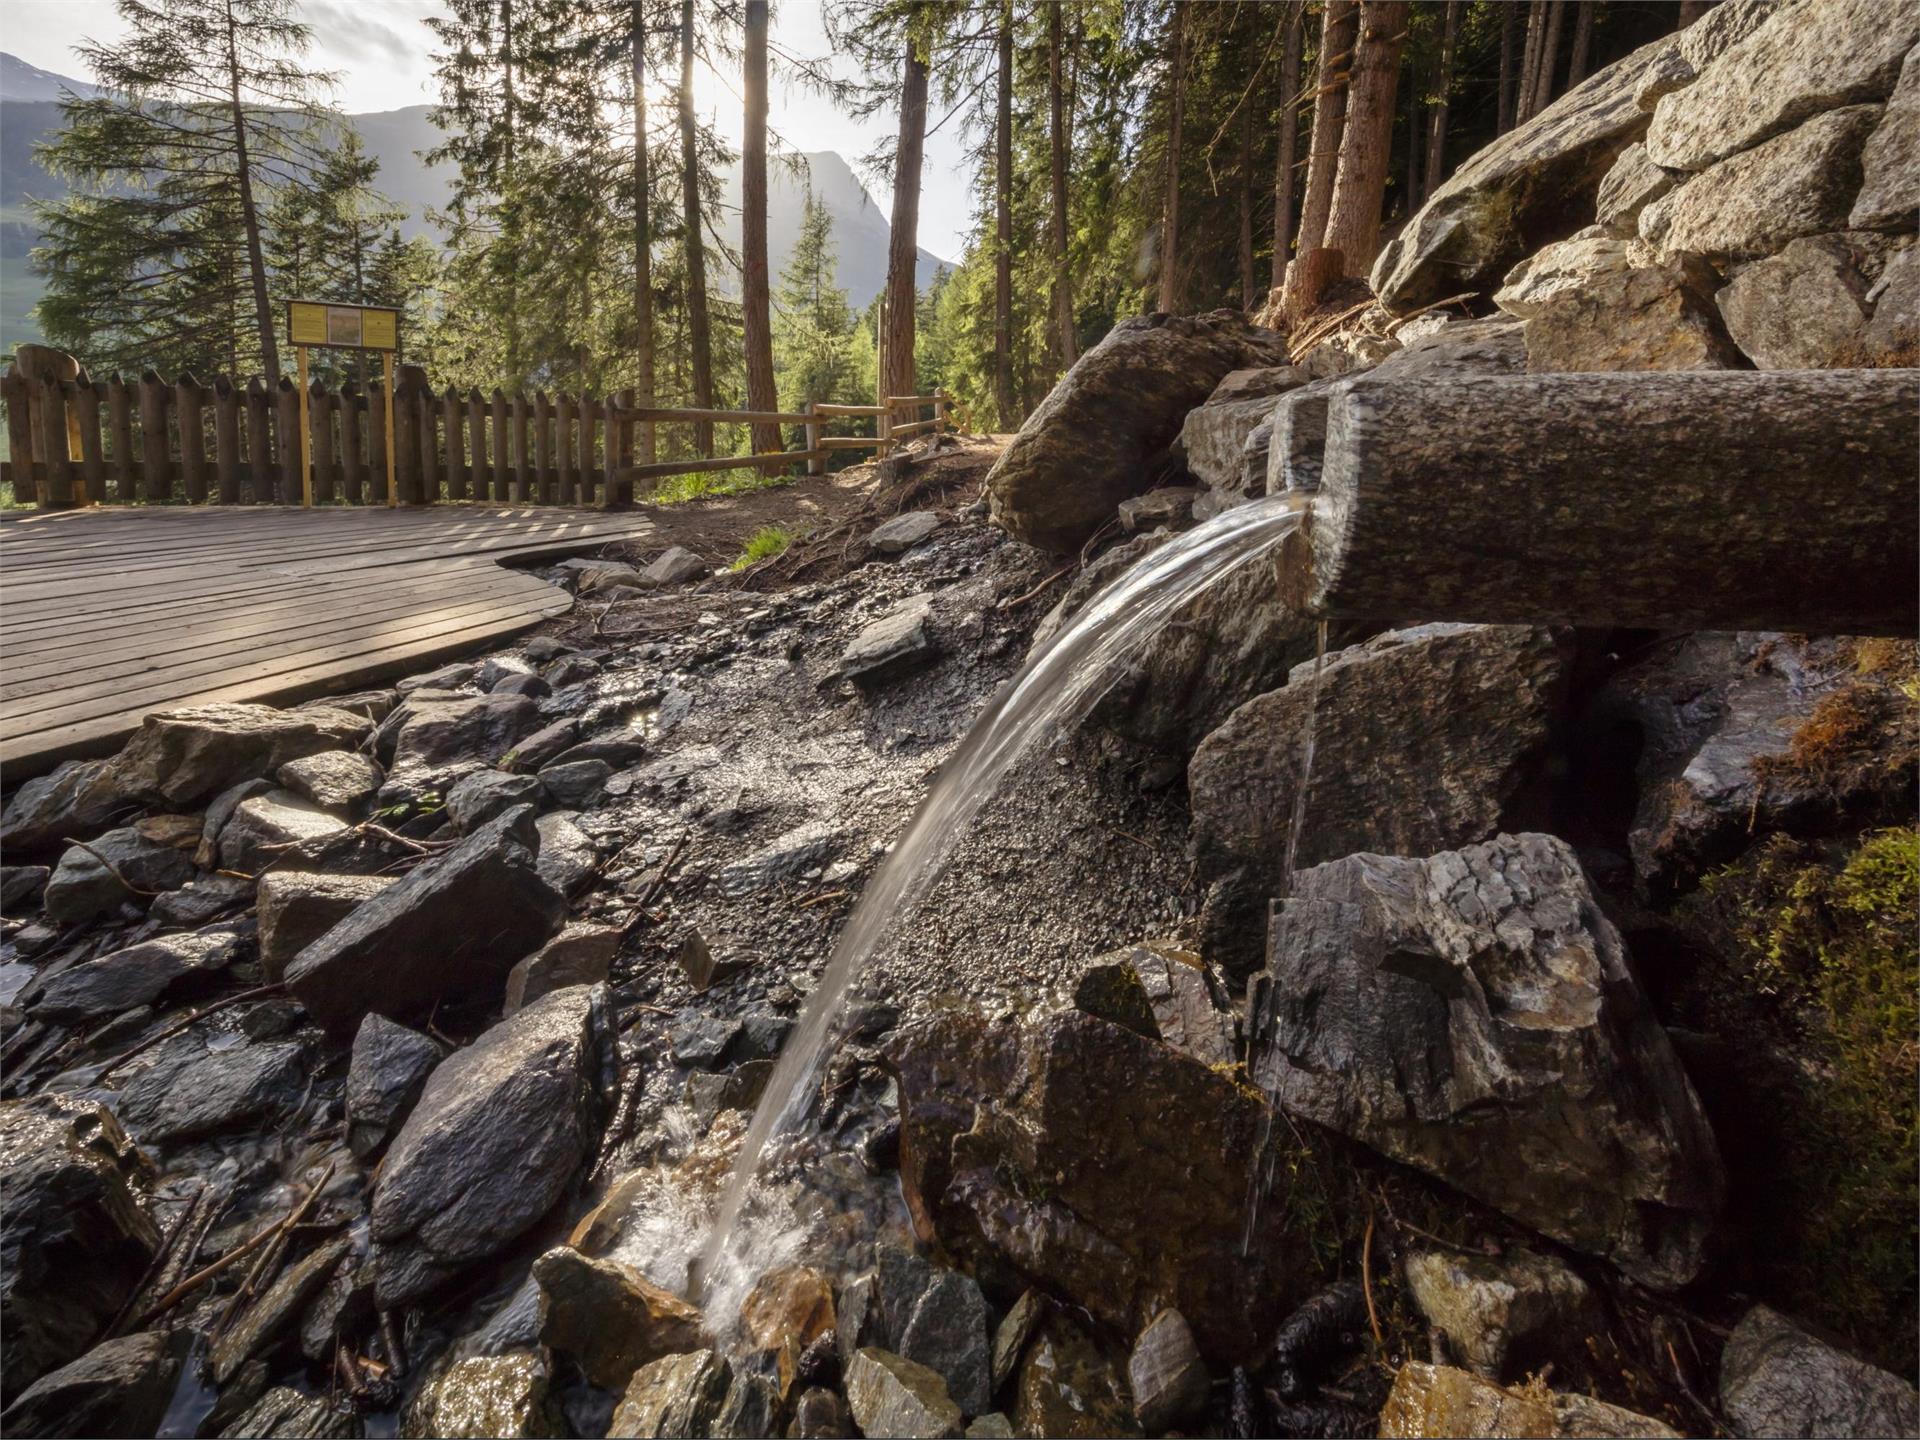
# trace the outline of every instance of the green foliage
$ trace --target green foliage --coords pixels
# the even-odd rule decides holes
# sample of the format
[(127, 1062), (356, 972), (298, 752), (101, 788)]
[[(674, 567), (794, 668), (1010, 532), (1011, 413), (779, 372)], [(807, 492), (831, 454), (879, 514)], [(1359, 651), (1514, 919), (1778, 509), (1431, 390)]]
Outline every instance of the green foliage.
[(751, 536), (739, 556), (731, 564), (729, 568), (734, 571), (743, 570), (758, 562), (784, 552), (796, 537), (795, 533), (784, 526), (774, 525), (761, 528)]
[(700, 472), (664, 477), (644, 498), (651, 504), (668, 505), (784, 487), (793, 483), (792, 475), (764, 472), (744, 468), (736, 471)]

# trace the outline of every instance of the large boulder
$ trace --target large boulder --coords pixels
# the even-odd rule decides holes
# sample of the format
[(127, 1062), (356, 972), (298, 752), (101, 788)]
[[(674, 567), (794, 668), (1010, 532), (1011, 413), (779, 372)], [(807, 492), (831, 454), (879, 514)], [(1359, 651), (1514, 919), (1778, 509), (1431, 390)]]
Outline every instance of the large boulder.
[(1405, 1273), (1410, 1294), (1430, 1326), (1446, 1335), (1451, 1350), (1473, 1371), (1494, 1380), (1513, 1379), (1551, 1363), (1576, 1373), (1586, 1368), (1592, 1338), (1604, 1332), (1604, 1316), (1596, 1294), (1568, 1265), (1554, 1256), (1522, 1248), (1497, 1256), (1437, 1251), (1421, 1251), (1406, 1258)]
[(369, 1219), (379, 1308), (391, 1309), (420, 1301), (476, 1262), (490, 1258), (540, 1220), (567, 1189), (596, 1138), (603, 1068), (612, 1052), (613, 1022), (604, 988), (575, 987), (550, 994), (440, 1063), (384, 1160)]
[(263, 704), (218, 703), (149, 715), (111, 764), (113, 781), (123, 792), (149, 802), (184, 808), (204, 803), (242, 780), (271, 776), (288, 763), (320, 752), (354, 746), (371, 730), (371, 722), (358, 714), (319, 706), (287, 711)]
[(1920, 51), (1910, 51), (1880, 121), (1862, 151), (1862, 183), (1848, 222), (1854, 228), (1909, 230), (1915, 227), (1916, 211), (1920, 211), (1920, 58)]
[(666, 1357), (646, 1365), (632, 1376), (605, 1432), (613, 1440), (698, 1440), (713, 1433), (713, 1425), (730, 1387), (730, 1368), (726, 1359), (705, 1349)]
[[(1294, 367), (1275, 367), (1264, 370), (1235, 372), (1239, 376), (1285, 377), (1286, 384), (1269, 378), (1272, 389), (1243, 382), (1228, 389), (1232, 376), (1219, 387), (1228, 391), (1229, 399), (1216, 396), (1186, 414), (1175, 450), (1187, 469), (1212, 492), (1200, 502), (1203, 512), (1213, 513), (1261, 491), (1267, 464), (1269, 425), (1279, 395), (1306, 382), (1307, 375)], [(1264, 393), (1244, 393), (1251, 388)]]
[(1855, 1359), (1814, 1337), (1771, 1308), (1760, 1304), (1747, 1312), (1731, 1333), (1721, 1359), (1720, 1398), (1737, 1434), (1750, 1437), (1839, 1437), (1872, 1436), (1910, 1437), (1920, 1433), (1920, 1394), (1909, 1380)]
[(90, 838), (106, 828), (114, 816), (132, 803), (113, 776), (110, 760), (67, 761), (48, 774), (26, 780), (15, 789), (0, 816), (0, 848), (13, 858), (60, 845), (69, 840)]
[(1675, 176), (1652, 162), (1644, 143), (1628, 146), (1602, 180), (1596, 198), (1596, 220), (1598, 225), (1617, 235), (1632, 236), (1637, 235), (1638, 217), (1645, 207), (1674, 188)]
[(461, 778), (476, 771), (494, 767), (515, 751), (516, 742), (539, 727), (540, 715), (536, 700), (517, 694), (472, 695), (437, 691), (416, 691), (383, 725), (383, 734), (392, 726), (393, 752), (379, 800), (387, 804), (415, 801), (429, 794), (444, 795)]
[(1057, 551), (1074, 550), (1112, 517), (1120, 501), (1151, 488), (1155, 464), (1179, 435), (1188, 412), (1203, 403), (1226, 374), (1243, 368), (1284, 366), (1289, 360), (1283, 336), (1252, 327), (1239, 312), (1217, 311), (1205, 316), (1146, 316), (1123, 321), (1079, 360), (1031, 415), (987, 478), (993, 518), (1019, 540)]
[(1802, 237), (1791, 242), (1778, 254), (1744, 267), (1714, 298), (1731, 339), (1758, 369), (1825, 369), (1859, 361), (1875, 306), (1867, 298), (1882, 268), (1885, 237), (1861, 232)]
[(499, 997), (513, 965), (558, 932), (566, 916), (566, 900), (538, 873), (538, 840), (530, 807), (520, 807), (492, 821), (356, 908), (324, 935), (301, 951), (287, 967), (286, 983), (317, 1021), (335, 1032), (349, 1031), (369, 1011), (401, 1019), (446, 997)]
[(1538, 373), (1744, 368), (1744, 356), (1726, 335), (1712, 295), (1718, 278), (1705, 262), (1685, 255), (1668, 262), (1599, 271), (1578, 287), (1560, 290), (1539, 304), (1524, 325), (1528, 370)]
[(1503, 312), (1521, 319), (1531, 318), (1556, 296), (1589, 288), (1601, 277), (1649, 263), (1655, 258), (1646, 245), (1593, 226), (1543, 248), (1521, 261), (1507, 275), (1492, 299)]
[(6, 1176), (6, 1204), (0, 1208), (0, 1330), (7, 1357), (0, 1392), (9, 1401), (46, 1373), (78, 1357), (130, 1298), (159, 1242), (159, 1232), (143, 1207), (136, 1189), (151, 1177), (151, 1167), (112, 1115), (100, 1105), (61, 1097), (0, 1104), (0, 1168)]
[(1547, 835), (1522, 834), (1421, 858), (1362, 854), (1302, 871), (1273, 922), (1266, 998), (1251, 1049), (1255, 1076), (1281, 1106), (1442, 1180), (1564, 1244), (1608, 1258), (1644, 1285), (1673, 1290), (1697, 1275), (1725, 1187), (1717, 1147), (1696, 1096), (1629, 968), (1620, 935), (1600, 911), (1570, 847)]

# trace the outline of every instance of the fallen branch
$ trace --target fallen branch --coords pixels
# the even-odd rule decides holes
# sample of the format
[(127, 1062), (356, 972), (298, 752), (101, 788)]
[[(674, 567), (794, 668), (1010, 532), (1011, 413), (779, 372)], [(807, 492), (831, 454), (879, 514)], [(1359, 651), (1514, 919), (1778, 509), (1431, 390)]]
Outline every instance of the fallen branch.
[(1371, 1254), (1375, 1223), (1373, 1215), (1369, 1212), (1363, 1243), (1362, 1265), (1363, 1271), (1363, 1291), (1371, 1330), (1376, 1347), (1384, 1348), (1384, 1340), (1373, 1297), (1371, 1275)]
[(1002, 602), (995, 608), (1003, 613), (1018, 608), (1038, 596), (1060, 579), (1078, 568), (1079, 562), (1075, 561), (1050, 574), (1032, 589), (1019, 596)]
[(97, 849), (89, 843), (68, 837), (64, 843), (82, 850), (89, 854), (105, 868), (122, 886), (135, 895), (154, 897), (164, 892), (139, 887), (133, 884), (116, 865)]
[(217, 1260), (181, 1282), (160, 1299), (141, 1319), (141, 1326), (147, 1326), (203, 1284), (222, 1273), (246, 1255), (266, 1244), (302, 1218), (326, 1183), (331, 1179), (335, 1166), (330, 1161), (322, 1178), (290, 1215), (269, 1225)]

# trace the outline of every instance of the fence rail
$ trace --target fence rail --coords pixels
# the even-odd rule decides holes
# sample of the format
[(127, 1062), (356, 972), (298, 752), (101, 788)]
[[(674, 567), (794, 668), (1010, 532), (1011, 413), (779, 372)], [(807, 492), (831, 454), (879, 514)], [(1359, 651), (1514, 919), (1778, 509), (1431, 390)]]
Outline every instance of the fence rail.
[[(388, 496), (386, 408), (382, 387), (311, 385), (308, 396), (308, 442), (314, 503), (378, 504), (476, 500), (518, 504), (616, 504), (629, 502), (667, 476), (748, 468), (776, 470), (804, 464), (809, 474), (823, 474), (831, 452), (871, 448), (883, 455), (903, 439), (950, 428), (945, 393), (899, 397), (871, 406), (812, 404), (794, 413), (675, 408), (638, 404), (631, 390), (610, 397), (433, 390), (422, 369), (401, 366), (393, 401), (395, 495)], [(18, 499), (54, 509), (93, 503), (300, 504), (303, 497), (299, 393), (290, 379), (271, 389), (257, 376), (242, 388), (225, 376), (204, 383), (188, 373), (170, 381), (149, 370), (137, 380), (92, 380), (72, 358), (43, 347), (23, 346), (10, 373), (0, 380), (11, 457), (0, 469)], [(657, 453), (657, 426), (770, 425), (800, 427), (800, 447), (755, 454), (640, 461)], [(829, 436), (824, 431), (835, 419), (873, 416), (874, 436)]]

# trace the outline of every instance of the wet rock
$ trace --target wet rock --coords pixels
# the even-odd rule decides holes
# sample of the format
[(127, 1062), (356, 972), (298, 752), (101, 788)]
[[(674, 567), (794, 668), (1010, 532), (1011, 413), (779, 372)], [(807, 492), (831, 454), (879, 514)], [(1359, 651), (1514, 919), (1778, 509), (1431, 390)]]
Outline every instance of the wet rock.
[(302, 1045), (291, 1041), (256, 1044), (220, 1051), (207, 1051), (200, 1040), (189, 1035), (160, 1052), (160, 1057), (125, 1086), (118, 1109), (119, 1117), (144, 1144), (153, 1145), (189, 1140), (241, 1128), (263, 1120), (291, 1115), (307, 1085)]
[(607, 1434), (613, 1440), (633, 1440), (637, 1437), (658, 1437), (662, 1440), (691, 1440), (708, 1435), (727, 1394), (730, 1377), (727, 1361), (708, 1349), (658, 1359), (634, 1373), (616, 1410)]
[(669, 548), (640, 571), (639, 583), (644, 587), (661, 587), (681, 584), (700, 579), (709, 573), (710, 567), (702, 559), (685, 548), (677, 545)]
[(716, 1440), (766, 1440), (779, 1434), (778, 1420), (781, 1408), (780, 1392), (774, 1382), (762, 1376), (742, 1373), (735, 1375), (726, 1397), (714, 1419), (712, 1433)]
[(962, 1435), (962, 1412), (949, 1395), (944, 1381), (933, 1370), (885, 1350), (871, 1347), (856, 1351), (848, 1367), (845, 1381), (848, 1403), (862, 1434), (932, 1440)]
[(623, 935), (617, 928), (581, 922), (567, 925), (560, 934), (536, 952), (517, 963), (508, 974), (503, 1014), (509, 1017), (551, 991), (575, 985), (592, 985), (606, 980)]
[(1289, 359), (1283, 336), (1252, 327), (1238, 312), (1217, 311), (1205, 316), (1148, 316), (1122, 321), (1079, 360), (1026, 422), (988, 476), (993, 519), (1018, 539), (1055, 551), (1074, 550), (1111, 517), (1120, 501), (1149, 489), (1157, 459), (1176, 439), (1189, 411), (1202, 404), (1225, 375), (1240, 369), (1285, 366)]
[(743, 973), (752, 966), (748, 957), (723, 955), (715, 956), (704, 936), (698, 930), (690, 932), (683, 941), (677, 955), (677, 961), (691, 988), (697, 993), (702, 993)]
[[(1148, 942), (1099, 956), (1089, 968), (1121, 967), (1134, 976), (1151, 1017), (1152, 1031), (1129, 1025), (1139, 1033), (1150, 1034), (1207, 1065), (1231, 1065), (1237, 1057), (1232, 1018), (1225, 994), (1198, 955), (1166, 942)], [(1119, 1022), (1119, 1016), (1106, 1016)]]
[(1750, 1309), (1731, 1333), (1721, 1360), (1720, 1399), (1738, 1435), (1757, 1437), (1911, 1436), (1920, 1433), (1920, 1394), (1908, 1380), (1854, 1358), (1818, 1340), (1769, 1307), (1762, 1305)]
[(1661, 98), (1645, 141), (1653, 161), (1667, 168), (1698, 171), (1789, 130), (1821, 112), (1862, 102), (1883, 100), (1891, 93), (1908, 51), (1920, 42), (1920, 19), (1904, 9), (1891, 10), (1874, 0), (1822, 0), (1818, 3), (1783, 6), (1705, 67), (1694, 85)]
[(630, 766), (645, 758), (650, 749), (646, 737), (640, 730), (615, 727), (593, 735), (562, 752), (555, 760), (554, 764), (568, 764), (586, 761), (603, 761), (615, 768)]
[(277, 789), (242, 801), (220, 833), (219, 850), (221, 868), (254, 875), (271, 864), (276, 868), (308, 868), (294, 848), (320, 841), (347, 828), (338, 816), (288, 791)]
[[(539, 694), (543, 694), (586, 682), (601, 672), (602, 667), (598, 662), (584, 655), (572, 655), (555, 662), (539, 682)], [(511, 682), (525, 687), (517, 693), (532, 693), (533, 679)]]
[(931, 598), (922, 594), (906, 600), (863, 629), (846, 648), (839, 663), (842, 675), (871, 685), (896, 678), (929, 662), (938, 650), (927, 628), (931, 615)]
[(1725, 332), (1711, 296), (1718, 278), (1706, 263), (1687, 257), (1670, 263), (1604, 271), (1593, 276), (1577, 289), (1562, 290), (1540, 304), (1525, 325), (1528, 370), (1546, 373), (1743, 368), (1745, 360)]
[(787, 1432), (789, 1440), (828, 1440), (832, 1437), (846, 1437), (855, 1434), (854, 1420), (845, 1400), (833, 1391), (816, 1387), (803, 1392), (795, 1404), (794, 1416)]
[(964, 1433), (968, 1440), (1013, 1440), (1014, 1432), (1007, 1416), (999, 1412), (993, 1412), (975, 1418), (968, 1425)]
[[(579, 722), (576, 717), (566, 717), (541, 728), (522, 738), (501, 761), (503, 767), (521, 772), (532, 772), (551, 762), (573, 747), (578, 738)], [(453, 791), (449, 791), (449, 808)]]
[(408, 697), (423, 691), (457, 692), (474, 682), (480, 666), (473, 662), (453, 662), (422, 675), (406, 677), (398, 682), (396, 688), (398, 694)]
[(1911, 228), (1920, 205), (1920, 65), (1910, 51), (1881, 119), (1862, 152), (1863, 179), (1848, 221), (1853, 228), (1895, 230)]
[[(1855, 245), (1846, 234), (1803, 237), (1789, 243), (1783, 251), (1744, 268), (1714, 298), (1730, 336), (1748, 358), (1760, 369), (1827, 368), (1857, 357), (1874, 308), (1865, 299), (1871, 287), (1865, 247)], [(1869, 242), (1883, 239), (1863, 235), (1858, 238)]]
[(835, 1331), (836, 1323), (832, 1283), (819, 1271), (805, 1265), (783, 1265), (762, 1275), (741, 1305), (741, 1326), (750, 1347), (771, 1352), (789, 1343), (801, 1350), (820, 1336)]
[(1639, 218), (1640, 237), (1663, 251), (1687, 252), (1718, 260), (1749, 258), (1775, 253), (1796, 237), (1843, 229), (1860, 183), (1862, 147), (1882, 115), (1880, 106), (1864, 105), (1830, 111), (1777, 138), (1720, 162), (1645, 208)]
[(725, 1074), (694, 1073), (688, 1076), (683, 1099), (702, 1126), (709, 1126), (721, 1112), (731, 1110), (749, 1111), (758, 1103), (771, 1076), (772, 1061), (753, 1061), (739, 1066)]
[(809, 821), (784, 833), (753, 854), (726, 866), (720, 871), (717, 883), (726, 894), (736, 897), (797, 880), (828, 863), (844, 843), (843, 834), (822, 822)]
[(1233, 974), (1257, 967), (1265, 899), (1280, 892), (1297, 795), (1302, 738), (1311, 710), (1315, 744), (1297, 856), (1301, 866), (1362, 851), (1421, 855), (1483, 838), (1533, 813), (1537, 766), (1565, 683), (1567, 650), (1549, 631), (1533, 628), (1437, 624), (1387, 633), (1326, 657), (1316, 696), (1310, 662), (1295, 666), (1286, 687), (1247, 701), (1201, 743), (1188, 768), (1196, 875), (1217, 888), (1208, 900), (1206, 954)]
[(66, 761), (49, 774), (21, 782), (0, 814), (0, 847), (13, 857), (55, 847), (70, 839), (88, 838), (106, 828), (113, 816), (127, 807), (131, 800), (121, 789), (106, 760)]
[(349, 751), (325, 751), (287, 763), (277, 770), (276, 777), (280, 785), (323, 808), (351, 815), (358, 814), (374, 798), (385, 775), (378, 763), (365, 755)]
[(86, 1023), (141, 1005), (149, 1004), (197, 979), (204, 980), (226, 968), (237, 958), (238, 947), (232, 934), (206, 933), (162, 936), (62, 971), (45, 982), (33, 1006), (34, 1018), (63, 1024)]
[(560, 811), (541, 816), (535, 825), (539, 846), (536, 868), (541, 878), (562, 896), (574, 896), (594, 876), (598, 856), (592, 841), (578, 823), (575, 812)]
[(1195, 503), (1202, 492), (1199, 488), (1190, 486), (1169, 486), (1155, 489), (1121, 502), (1117, 510), (1121, 528), (1129, 534), (1148, 532), (1164, 526), (1179, 530), (1191, 523)]
[(1157, 1022), (1139, 974), (1130, 962), (1102, 960), (1089, 963), (1075, 982), (1072, 998), (1075, 1009), (1120, 1026), (1134, 1033), (1156, 1040), (1160, 1039)]
[(1211, 1382), (1188, 1325), (1176, 1310), (1164, 1310), (1137, 1337), (1128, 1364), (1128, 1380), (1140, 1426), (1147, 1434), (1160, 1434), (1199, 1418), (1207, 1405)]
[(940, 517), (933, 511), (908, 511), (895, 516), (876, 527), (867, 537), (868, 546), (880, 554), (899, 554), (920, 544), (932, 535), (941, 525)]
[(536, 776), (493, 770), (482, 770), (466, 776), (454, 784), (446, 795), (445, 808), (447, 817), (459, 834), (469, 834), (492, 819), (521, 804), (540, 805), (546, 798), (546, 788)]
[(701, 1350), (703, 1325), (700, 1312), (629, 1267), (612, 1260), (593, 1259), (567, 1246), (548, 1251), (535, 1262), (532, 1275), (539, 1288), (539, 1336), (541, 1344), (573, 1357), (592, 1384), (614, 1391), (624, 1389), (637, 1370), (663, 1357)]
[(372, 1011), (398, 1019), (447, 997), (499, 995), (511, 966), (550, 938), (565, 920), (565, 900), (537, 871), (531, 809), (522, 807), (493, 820), (448, 851), (430, 859), (363, 904), (296, 956), (287, 969), (287, 985), (318, 1022), (339, 1034)]
[(267, 1391), (229, 1426), (219, 1431), (220, 1437), (236, 1440), (356, 1440), (363, 1433), (361, 1424), (353, 1414), (335, 1410), (324, 1397), (281, 1385)]
[(50, 867), (35, 865), (0, 865), (0, 913), (10, 917), (33, 907), (40, 897), (51, 874)]
[(505, 696), (518, 696), (539, 700), (552, 694), (554, 686), (550, 680), (534, 674), (515, 674), (503, 678), (489, 688), (488, 693)]
[(1286, 1401), (1301, 1401), (1312, 1395), (1338, 1365), (1358, 1350), (1361, 1332), (1368, 1322), (1367, 1293), (1359, 1281), (1342, 1280), (1322, 1288), (1289, 1313), (1274, 1337), (1270, 1378), (1275, 1393)]
[(597, 802), (613, 768), (606, 760), (587, 759), (549, 765), (538, 771), (538, 778), (546, 793), (556, 805), (572, 809), (588, 808)]
[(1271, 1004), (1252, 1046), (1254, 1077), (1286, 1109), (1431, 1174), (1567, 1245), (1608, 1258), (1649, 1287), (1675, 1289), (1698, 1273), (1725, 1188), (1716, 1145), (1692, 1088), (1629, 970), (1619, 933), (1600, 912), (1570, 847), (1550, 836), (1522, 834), (1421, 859), (1362, 854), (1302, 871), (1274, 920), (1270, 950)]
[(219, 868), (219, 839), (237, 807), (248, 799), (273, 792), (277, 787), (270, 780), (255, 778), (242, 781), (222, 792), (208, 804), (203, 820), (200, 838), (194, 857), (196, 864), (205, 871)]
[(602, 1064), (610, 1042), (611, 1021), (603, 988), (577, 987), (547, 995), (438, 1065), (386, 1158), (372, 1208), (370, 1225), (380, 1308), (391, 1309), (421, 1299), (469, 1265), (491, 1256), (538, 1221), (564, 1193), (594, 1140)]
[(1245, 449), (1249, 435), (1272, 415), (1276, 402), (1272, 396), (1210, 402), (1188, 411), (1175, 449), (1187, 469), (1212, 490), (1239, 497), (1257, 490), (1265, 472), (1266, 450), (1259, 450), (1257, 471)]
[(412, 802), (429, 793), (445, 794), (456, 781), (477, 770), (490, 768), (516, 749), (517, 742), (539, 727), (539, 709), (533, 698), (515, 695), (455, 695), (430, 698), (418, 692), (407, 701), (404, 720), (397, 732), (393, 757), (380, 796), (382, 803)]
[(111, 764), (114, 783), (126, 793), (156, 804), (187, 808), (210, 799), (241, 781), (275, 774), (282, 765), (315, 753), (355, 746), (372, 728), (366, 717), (321, 706), (284, 711), (267, 705), (221, 703), (151, 714)]
[(1405, 1268), (1409, 1289), (1430, 1326), (1444, 1332), (1453, 1351), (1467, 1367), (1492, 1380), (1514, 1378), (1556, 1360), (1563, 1369), (1580, 1369), (1587, 1356), (1586, 1341), (1604, 1327), (1598, 1300), (1586, 1283), (1558, 1258), (1518, 1248), (1500, 1257), (1431, 1251), (1409, 1256)]
[(219, 875), (203, 875), (179, 888), (155, 897), (148, 910), (151, 921), (166, 927), (200, 928), (255, 897), (254, 883), (242, 877)]
[(366, 1163), (378, 1155), (410, 1114), (430, 1074), (444, 1056), (441, 1046), (430, 1038), (374, 1013), (364, 1017), (354, 1037), (345, 1095), (349, 1145), (356, 1157)]
[(550, 1393), (550, 1378), (544, 1361), (532, 1351), (520, 1350), (503, 1354), (476, 1356), (458, 1361), (422, 1390), (405, 1414), (399, 1433), (404, 1437), (437, 1437), (441, 1440), (483, 1440), (518, 1440), (522, 1437), (551, 1437), (568, 1433)]
[(176, 889), (195, 876), (193, 861), (176, 847), (145, 839), (131, 826), (99, 835), (86, 850), (77, 845), (65, 851), (46, 884), (42, 904), (48, 920), (68, 926), (117, 912), (122, 905), (143, 902), (151, 895), (137, 895), (134, 891), (159, 892)]
[(531, 660), (511, 656), (492, 656), (481, 662), (473, 677), (474, 685), (483, 692), (490, 693), (505, 682), (526, 678), (534, 674)]
[(997, 1395), (1016, 1371), (1028, 1344), (1049, 1312), (1050, 1303), (1042, 1292), (1027, 1288), (995, 1329), (991, 1358), (993, 1391)]
[(1085, 1333), (1063, 1315), (1055, 1313), (1046, 1320), (1020, 1368), (1012, 1420), (1021, 1434), (1055, 1437), (1125, 1437), (1139, 1434), (1126, 1384), (1118, 1369), (1104, 1358)]
[(1643, 143), (1627, 147), (1602, 180), (1597, 194), (1596, 219), (1600, 226), (1615, 233), (1629, 236), (1637, 234), (1638, 218), (1645, 207), (1671, 190), (1675, 182), (1673, 175), (1653, 162)]
[(740, 1034), (741, 1026), (737, 1020), (719, 1016), (696, 1015), (676, 1025), (669, 1034), (670, 1052), (674, 1063), (690, 1068), (713, 1069), (721, 1063), (733, 1041)]
[(6, 1175), (6, 1202), (0, 1211), (0, 1332), (7, 1358), (0, 1388), (8, 1402), (48, 1372), (78, 1357), (126, 1302), (159, 1243), (159, 1232), (142, 1207), (137, 1190), (150, 1178), (151, 1167), (112, 1115), (99, 1105), (63, 1096), (0, 1103), (0, 1170)]
[(184, 1332), (149, 1331), (103, 1342), (75, 1360), (38, 1378), (0, 1412), (0, 1430), (10, 1437), (147, 1436), (157, 1433), (175, 1388), (187, 1346)]
[(951, 1270), (933, 1270), (924, 1287), (909, 1302), (895, 1306), (888, 1316), (888, 1331), (893, 1349), (904, 1359), (929, 1368), (942, 1378), (948, 1394), (965, 1414), (981, 1413), (992, 1405), (991, 1315), (979, 1285), (970, 1277)]
[(268, 1289), (246, 1307), (214, 1343), (207, 1365), (216, 1384), (226, 1385), (246, 1361), (256, 1355), (264, 1355), (317, 1296), (353, 1245), (349, 1237), (341, 1236), (323, 1244), (281, 1272)]
[(1622, 1440), (1677, 1440), (1678, 1433), (1650, 1418), (1589, 1397), (1547, 1391), (1543, 1388), (1505, 1389), (1463, 1370), (1411, 1361), (1400, 1368), (1380, 1417), (1378, 1435), (1396, 1440), (1433, 1436), (1478, 1437), (1531, 1436), (1554, 1437), (1618, 1437)]
[(392, 876), (359, 876), (274, 869), (260, 878), (256, 893), (260, 957), (264, 979), (271, 983), (281, 983), (294, 957), (367, 902), (397, 883)]

